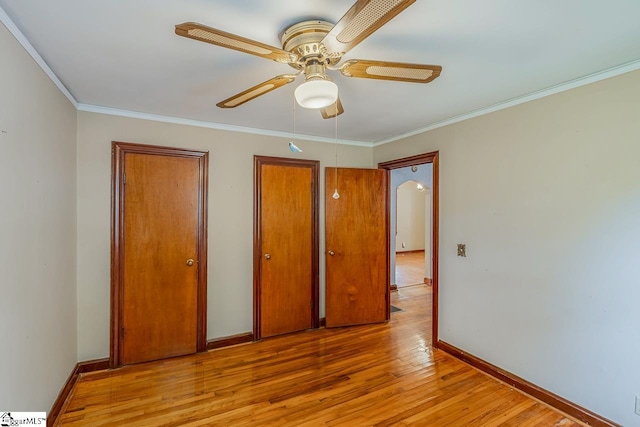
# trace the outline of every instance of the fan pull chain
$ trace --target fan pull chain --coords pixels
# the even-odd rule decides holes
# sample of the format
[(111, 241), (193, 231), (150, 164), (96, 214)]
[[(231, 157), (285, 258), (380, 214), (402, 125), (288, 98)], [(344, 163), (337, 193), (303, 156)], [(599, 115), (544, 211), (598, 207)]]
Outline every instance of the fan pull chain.
[(338, 121), (337, 106), (337, 102), (335, 105), (336, 112), (335, 110), (335, 188), (334, 192), (332, 196), (336, 200), (340, 198), (340, 195), (338, 191)]
[(292, 152), (297, 153), (301, 153), (303, 150), (296, 146), (294, 142), (296, 139), (296, 101), (294, 96), (293, 101), (293, 140), (289, 142), (289, 148)]

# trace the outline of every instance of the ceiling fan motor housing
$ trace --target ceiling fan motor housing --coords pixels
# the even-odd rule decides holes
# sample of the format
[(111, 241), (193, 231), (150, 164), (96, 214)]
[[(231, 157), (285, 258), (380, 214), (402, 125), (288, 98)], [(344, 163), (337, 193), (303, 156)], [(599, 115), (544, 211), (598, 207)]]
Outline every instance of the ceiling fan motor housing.
[[(342, 56), (341, 54), (327, 52), (321, 42), (328, 33), (330, 32), (334, 25), (326, 21), (314, 20), (301, 22), (293, 25), (284, 31), (281, 39), (282, 41), (283, 50), (296, 54), (300, 58), (297, 62), (289, 64), (296, 69), (306, 68), (310, 65), (321, 64), (324, 71), (324, 65), (338, 64)], [(307, 68), (306, 72), (311, 71)]]

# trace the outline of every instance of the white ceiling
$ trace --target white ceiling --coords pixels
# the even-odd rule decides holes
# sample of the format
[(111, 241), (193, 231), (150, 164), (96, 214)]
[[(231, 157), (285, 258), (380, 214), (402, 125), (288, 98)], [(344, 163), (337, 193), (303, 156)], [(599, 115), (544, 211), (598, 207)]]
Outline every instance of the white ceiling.
[[(601, 77), (640, 68), (640, 0), (419, 0), (348, 53), (344, 59), (367, 59), (442, 65), (442, 76), (427, 85), (344, 77), (335, 71), (330, 75), (338, 85), (345, 113), (338, 118), (338, 135), (341, 140), (375, 143), (395, 138), (492, 107), (569, 82), (566, 88), (581, 84), (571, 81), (605, 71)], [(337, 22), (356, 0), (283, 1), (265, 0), (108, 0), (0, 0), (2, 19), (19, 30), (73, 96), (81, 109), (96, 110), (100, 107), (206, 122), (215, 127), (235, 126), (268, 132), (293, 132), (293, 91), (302, 79), (234, 109), (220, 109), (214, 104), (272, 77), (293, 71), (290, 67), (269, 60), (177, 36), (174, 32), (174, 24), (193, 21), (275, 46), (281, 47), (279, 36), (286, 27), (301, 20), (313, 18)], [(334, 139), (335, 120), (323, 120), (318, 111), (296, 108), (295, 130), (299, 134)], [(599, 78), (592, 76), (584, 82)]]

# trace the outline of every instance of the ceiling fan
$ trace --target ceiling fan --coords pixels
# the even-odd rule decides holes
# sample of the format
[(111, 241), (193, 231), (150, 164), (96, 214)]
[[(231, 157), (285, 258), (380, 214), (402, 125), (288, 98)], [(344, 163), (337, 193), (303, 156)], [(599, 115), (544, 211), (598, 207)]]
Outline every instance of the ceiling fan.
[(302, 107), (320, 109), (324, 119), (335, 117), (344, 112), (338, 93), (337, 85), (327, 76), (327, 70), (340, 71), (343, 76), (420, 83), (429, 83), (440, 75), (442, 66), (356, 59), (348, 60), (340, 64), (342, 56), (416, 1), (414, 0), (358, 0), (335, 25), (321, 20), (310, 20), (297, 23), (286, 29), (281, 37), (282, 49), (196, 23), (191, 22), (175, 25), (175, 31), (177, 35), (266, 58), (289, 65), (298, 71), (293, 74), (283, 74), (263, 82), (218, 103), (219, 108), (234, 108), (271, 91), (294, 81), (298, 75), (304, 74), (306, 81), (295, 89), (296, 100)]

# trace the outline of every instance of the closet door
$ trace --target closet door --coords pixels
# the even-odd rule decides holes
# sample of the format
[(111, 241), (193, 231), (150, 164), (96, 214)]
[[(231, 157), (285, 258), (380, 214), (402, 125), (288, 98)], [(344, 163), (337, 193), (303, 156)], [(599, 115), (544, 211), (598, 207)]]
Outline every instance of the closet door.
[(256, 339), (318, 327), (318, 197), (317, 193), (319, 162), (303, 160), (255, 156), (256, 198), (254, 253), (254, 333)]

